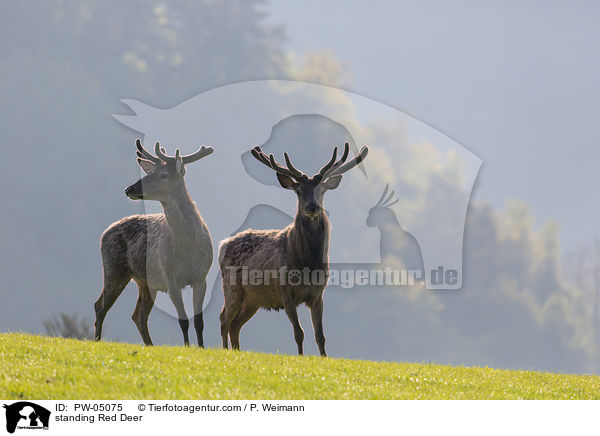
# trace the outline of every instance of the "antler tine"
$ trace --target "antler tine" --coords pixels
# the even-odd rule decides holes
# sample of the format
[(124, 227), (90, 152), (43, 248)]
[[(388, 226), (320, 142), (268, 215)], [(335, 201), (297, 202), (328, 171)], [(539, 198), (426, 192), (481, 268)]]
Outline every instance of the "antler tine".
[(319, 172), (315, 177), (318, 177), (319, 179), (323, 179), (328, 171), (330, 170), (335, 163), (337, 156), (337, 147), (334, 147), (334, 150), (331, 158), (329, 162), (323, 166)]
[(185, 156), (182, 157), (183, 164), (188, 164), (194, 162), (207, 156), (213, 153), (214, 152), (214, 148), (209, 146), (209, 147), (202, 145), (199, 150), (192, 154)]
[(258, 145), (251, 150), (252, 155), (258, 160), (260, 161), (264, 164), (271, 168), (271, 166), (268, 158), (266, 155)]
[(349, 144), (347, 141), (344, 146), (344, 152), (341, 158), (338, 162), (338, 163), (342, 163), (345, 162), (349, 154), (349, 148), (350, 150)]
[(354, 156), (351, 160), (340, 166), (337, 166), (329, 171), (325, 176), (328, 177), (335, 175), (340, 175), (346, 172), (356, 166), (360, 163), (365, 159), (367, 155), (369, 150), (367, 146), (363, 146), (358, 154)]
[[(286, 175), (294, 179), (298, 179), (305, 175), (296, 169), (292, 165), (292, 169), (283, 167), (276, 162), (272, 153), (268, 157), (262, 150), (260, 146), (256, 146), (250, 151), (254, 157), (265, 165), (279, 173)], [(286, 157), (286, 163), (290, 159)]]
[(143, 147), (140, 139), (138, 138), (136, 141), (137, 153), (138, 157), (145, 159), (157, 164), (161, 163), (161, 159), (153, 155), (149, 152)]
[(322, 177), (324, 178), (328, 177), (333, 174), (333, 172), (345, 162), (348, 156), (349, 152), (349, 144), (347, 141), (344, 146), (344, 150), (343, 154), (340, 159), (331, 166)]
[(378, 201), (374, 207), (377, 207), (383, 204), (383, 200), (387, 193), (388, 192), (389, 184), (386, 184), (386, 186), (383, 192), (383, 193)]
[(174, 158), (170, 157), (165, 154), (165, 149), (160, 147), (160, 143), (156, 141), (155, 148), (155, 153), (162, 161), (166, 162), (170, 162), (174, 160)]
[(273, 153), (269, 155), (269, 160), (271, 168), (280, 173), (288, 176), (294, 179), (300, 178), (289, 169), (282, 166), (275, 161)]
[(290, 171), (295, 174), (295, 178), (299, 179), (307, 176), (302, 172), (298, 170), (292, 165), (287, 152), (284, 152), (284, 156), (286, 163), (287, 166)]

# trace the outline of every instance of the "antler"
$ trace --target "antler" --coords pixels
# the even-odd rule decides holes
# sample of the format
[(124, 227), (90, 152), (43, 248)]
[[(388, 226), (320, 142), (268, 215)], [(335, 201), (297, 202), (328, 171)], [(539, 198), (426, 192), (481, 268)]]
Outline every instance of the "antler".
[[(340, 175), (346, 172), (356, 166), (363, 161), (366, 157), (369, 151), (368, 146), (363, 146), (357, 155), (356, 155), (348, 162), (344, 163), (349, 153), (349, 144), (345, 142), (345, 148), (344, 153), (340, 159), (334, 164), (326, 168), (329, 164), (329, 163), (322, 169), (319, 175), (323, 172), (322, 179), (336, 175)], [(334, 151), (334, 158), (331, 159), (334, 160), (335, 156), (335, 149)], [(325, 169), (324, 173), (323, 169)]]
[[(334, 151), (333, 152), (332, 157), (329, 162), (322, 167), (315, 177), (319, 179), (317, 180), (322, 180), (325, 175), (329, 169), (333, 167), (336, 160), (337, 154), (337, 147), (334, 147)], [(348, 144), (346, 144), (345, 150), (343, 155), (341, 159), (339, 160), (345, 160), (347, 156), (349, 147), (348, 148)]]
[(213, 153), (214, 152), (214, 148), (209, 146), (209, 147), (202, 145), (199, 150), (192, 154), (185, 156), (182, 157), (183, 164), (188, 164), (194, 162), (203, 158)]
[[(328, 163), (323, 166), (313, 179), (319, 182), (328, 177), (342, 174), (354, 167), (364, 160), (368, 153), (368, 147), (364, 146), (354, 158), (344, 164), (349, 154), (349, 144), (345, 143), (344, 153), (340, 159), (336, 162), (337, 154), (337, 147), (335, 147), (331, 158)], [(291, 162), (286, 151), (284, 155), (287, 168), (277, 163), (274, 158), (273, 153), (268, 156), (262, 150), (260, 146), (256, 146), (251, 151), (253, 156), (267, 166), (277, 172), (288, 176), (297, 180), (307, 180), (308, 176), (294, 167)]]
[(273, 154), (270, 154), (267, 158), (267, 156), (262, 150), (260, 146), (255, 146), (251, 151), (252, 155), (258, 160), (270, 168), (281, 174), (288, 176), (296, 180), (304, 180), (308, 178), (304, 173), (296, 169), (292, 164), (287, 153), (284, 153), (284, 157), (286, 162), (287, 168), (277, 163), (274, 158)]
[[(207, 147), (203, 145), (198, 151), (192, 154), (185, 156), (181, 157), (183, 164), (188, 164), (196, 161), (214, 152), (214, 147)], [(173, 162), (179, 158), (179, 149), (176, 150), (175, 157), (170, 157), (165, 154), (165, 149), (160, 147), (160, 143), (156, 142), (154, 150), (159, 159), (166, 163), (169, 162)]]
[(140, 138), (136, 139), (136, 146), (138, 150), (136, 155), (140, 158), (148, 160), (156, 164), (158, 164), (162, 163), (161, 159), (153, 155), (149, 152), (143, 147)]

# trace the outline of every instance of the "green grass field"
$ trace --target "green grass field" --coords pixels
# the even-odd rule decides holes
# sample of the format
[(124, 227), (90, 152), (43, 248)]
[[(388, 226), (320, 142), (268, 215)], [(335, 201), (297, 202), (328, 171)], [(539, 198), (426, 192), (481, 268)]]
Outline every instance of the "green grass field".
[(307, 356), (303, 357), (210, 349), (163, 346), (154, 347), (108, 342), (93, 342), (19, 334), (0, 334), (0, 398), (10, 399), (300, 399), (600, 399), (600, 376), (582, 376), (520, 371), (444, 366), (428, 364), (375, 362)]

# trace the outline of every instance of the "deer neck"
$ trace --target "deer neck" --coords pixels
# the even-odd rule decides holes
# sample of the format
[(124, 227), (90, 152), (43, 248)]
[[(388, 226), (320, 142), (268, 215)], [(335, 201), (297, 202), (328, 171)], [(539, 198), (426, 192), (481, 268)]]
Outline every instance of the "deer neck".
[(289, 257), (301, 268), (308, 267), (312, 269), (323, 269), (327, 267), (328, 263), (329, 227), (330, 225), (327, 217), (323, 212), (319, 217), (312, 219), (308, 219), (297, 212), (294, 223), (290, 228), (288, 237), (289, 241)]
[(161, 202), (167, 222), (173, 233), (176, 238), (184, 240), (193, 240), (194, 235), (199, 231), (202, 226), (202, 219), (198, 209), (188, 193), (184, 182), (182, 182), (175, 190), (169, 199)]

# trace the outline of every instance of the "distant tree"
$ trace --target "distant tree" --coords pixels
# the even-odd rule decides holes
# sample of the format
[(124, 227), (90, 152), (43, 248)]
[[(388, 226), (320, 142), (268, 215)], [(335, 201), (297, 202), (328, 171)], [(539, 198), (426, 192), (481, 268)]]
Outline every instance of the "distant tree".
[(563, 267), (565, 279), (570, 285), (572, 290), (569, 301), (570, 317), (577, 323), (579, 332), (578, 340), (588, 348), (595, 361), (594, 371), (600, 366), (600, 241), (597, 237), (586, 245), (565, 253)]
[(93, 339), (93, 334), (90, 321), (87, 319), (78, 319), (77, 314), (69, 315), (62, 312), (60, 315), (44, 321), (43, 324), (48, 335), (53, 336), (58, 336), (66, 338), (73, 338), (85, 340)]
[(162, 0), (98, 1), (25, 2), (9, 0), (0, 6), (0, 38), (11, 43), (0, 46), (0, 58), (10, 58), (13, 54), (27, 53), (40, 58), (56, 59), (62, 63), (65, 69), (74, 68), (87, 71), (95, 76), (103, 90), (116, 98), (135, 97), (156, 106), (174, 105), (200, 92), (232, 82), (279, 77), (286, 61), (282, 46), (286, 38), (283, 28), (267, 23), (263, 0), (216, 2), (208, 0), (179, 0), (166, 2)]

